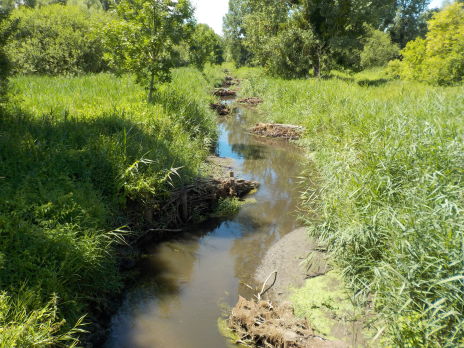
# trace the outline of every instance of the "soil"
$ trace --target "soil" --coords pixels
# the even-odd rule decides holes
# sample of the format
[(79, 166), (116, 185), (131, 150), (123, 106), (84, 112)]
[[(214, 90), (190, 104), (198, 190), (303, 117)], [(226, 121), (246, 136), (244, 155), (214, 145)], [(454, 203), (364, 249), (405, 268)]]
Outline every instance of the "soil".
[(291, 140), (298, 140), (301, 136), (304, 131), (304, 128), (299, 126), (284, 124), (260, 123), (250, 129), (250, 132), (254, 134), (266, 137), (281, 138)]
[[(287, 299), (290, 294), (292, 288), (298, 288), (303, 286), (306, 279), (318, 276), (326, 273), (329, 269), (325, 260), (325, 255), (317, 250), (317, 246), (308, 236), (305, 228), (300, 228), (288, 234), (281, 239), (270, 248), (263, 259), (255, 274), (255, 278), (258, 283), (263, 284), (267, 278), (272, 272), (277, 271), (277, 277), (275, 283), (265, 296), (270, 299), (277, 302)], [(313, 252), (312, 264), (305, 262), (310, 252)]]
[[(370, 346), (365, 339), (362, 332), (363, 326), (361, 321), (345, 317), (351, 309), (345, 309), (351, 303), (345, 296), (343, 283), (328, 266), (325, 253), (320, 251), (317, 244), (309, 238), (305, 228), (299, 228), (283, 237), (268, 250), (255, 274), (255, 278), (258, 283), (263, 285), (257, 299), (249, 301), (241, 298), (233, 309), (228, 324), (234, 335), (238, 336), (238, 341), (260, 347), (287, 347), (291, 348), (310, 347), (319, 347), (342, 348), (354, 346)], [(316, 314), (304, 319), (295, 316), (293, 306), (288, 301), (289, 297), (294, 301), (295, 289), (306, 291), (303, 297), (310, 312)], [(321, 333), (320, 328), (323, 323), (327, 328), (327, 333)], [(311, 252), (311, 258), (307, 257)]]

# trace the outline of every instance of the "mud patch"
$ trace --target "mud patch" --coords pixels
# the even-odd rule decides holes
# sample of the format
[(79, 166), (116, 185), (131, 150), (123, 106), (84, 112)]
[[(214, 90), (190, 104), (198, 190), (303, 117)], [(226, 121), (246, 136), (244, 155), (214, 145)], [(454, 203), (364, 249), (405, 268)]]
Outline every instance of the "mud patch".
[[(305, 279), (313, 278), (326, 273), (329, 269), (325, 259), (325, 255), (317, 250), (317, 245), (309, 238), (305, 228), (300, 228), (283, 237), (268, 250), (255, 274), (255, 279), (259, 284), (263, 284), (271, 272), (277, 272), (277, 277), (274, 285), (266, 295), (270, 299), (277, 302), (287, 298), (291, 294), (292, 289), (302, 287), (305, 283)], [(307, 261), (310, 252), (312, 255), (309, 262)]]
[(281, 138), (291, 140), (298, 140), (301, 136), (305, 130), (303, 127), (299, 126), (284, 124), (260, 123), (250, 129), (250, 132), (254, 134), (266, 137)]
[(228, 324), (233, 331), (239, 338), (236, 342), (259, 347), (295, 348), (306, 347), (347, 347), (341, 342), (329, 342), (325, 339), (315, 334), (308, 324), (306, 320), (295, 317), (292, 307), (289, 303), (283, 303), (277, 306), (273, 306), (270, 301), (249, 301), (240, 296), (237, 304), (233, 309)]

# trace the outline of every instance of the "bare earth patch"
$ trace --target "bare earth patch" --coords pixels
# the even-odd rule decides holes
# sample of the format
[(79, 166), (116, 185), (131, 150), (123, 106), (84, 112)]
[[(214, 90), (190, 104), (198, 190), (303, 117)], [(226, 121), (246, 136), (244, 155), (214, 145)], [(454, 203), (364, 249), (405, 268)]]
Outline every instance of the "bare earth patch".
[[(261, 292), (257, 300), (248, 300), (241, 298), (233, 309), (228, 322), (229, 327), (238, 338), (239, 343), (260, 347), (330, 347), (334, 348), (375, 346), (367, 343), (364, 335), (362, 321), (357, 310), (352, 305), (341, 278), (335, 271), (331, 271), (326, 261), (326, 256), (308, 236), (305, 228), (300, 228), (283, 237), (268, 250), (255, 274), (256, 281), (260, 284), (266, 284)], [(277, 274), (274, 280), (273, 274)]]
[(281, 138), (291, 140), (298, 140), (301, 136), (305, 129), (303, 127), (299, 126), (284, 124), (260, 123), (250, 129), (250, 132), (254, 134), (266, 137)]

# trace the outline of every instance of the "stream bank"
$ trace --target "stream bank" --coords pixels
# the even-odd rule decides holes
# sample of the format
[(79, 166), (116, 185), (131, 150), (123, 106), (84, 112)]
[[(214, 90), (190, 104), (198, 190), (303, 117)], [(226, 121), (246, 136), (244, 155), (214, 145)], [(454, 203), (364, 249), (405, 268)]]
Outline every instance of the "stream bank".
[(258, 138), (248, 133), (247, 129), (252, 125), (256, 116), (251, 109), (238, 108), (230, 117), (220, 120), (218, 127), (219, 139), (216, 154), (231, 161), (235, 175), (246, 180), (259, 182), (260, 189), (249, 197), (235, 216), (209, 220), (203, 223), (190, 225), (167, 241), (145, 245), (146, 252), (137, 267), (139, 276), (125, 294), (122, 305), (111, 321), (110, 334), (105, 346), (109, 348), (126, 347), (142, 348), (147, 347), (228, 347), (230, 343), (222, 336), (217, 327), (217, 320), (234, 305), (239, 294), (249, 298), (253, 293), (249, 288), (258, 285), (254, 278), (254, 273), (265, 253), (272, 244), (299, 226), (296, 220), (296, 209), (299, 198), (299, 175), (304, 158), (300, 150), (287, 142)]

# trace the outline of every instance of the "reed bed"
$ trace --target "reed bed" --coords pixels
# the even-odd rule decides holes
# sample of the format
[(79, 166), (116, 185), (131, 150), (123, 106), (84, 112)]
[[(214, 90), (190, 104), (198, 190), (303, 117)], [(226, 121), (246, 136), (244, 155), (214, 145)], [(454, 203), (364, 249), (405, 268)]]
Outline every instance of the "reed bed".
[(379, 71), (358, 75), (334, 74), (333, 78), (322, 80), (284, 80), (265, 77), (261, 70), (245, 68), (235, 72), (242, 80), (242, 96), (257, 96), (265, 101), (260, 107), (265, 122), (301, 124), (307, 131), (300, 143), (312, 154), (319, 171), (321, 186), (317, 194), (310, 190), (303, 193), (303, 208), (308, 212), (316, 212), (320, 217), (317, 223), (307, 221), (312, 235), (318, 237), (330, 252), (332, 261), (341, 269), (356, 301), (371, 303), (377, 314), (373, 323), (378, 330), (382, 345), (402, 347), (459, 347), (464, 346), (464, 100), (464, 86), (441, 88), (417, 83), (389, 80), (379, 75)]

